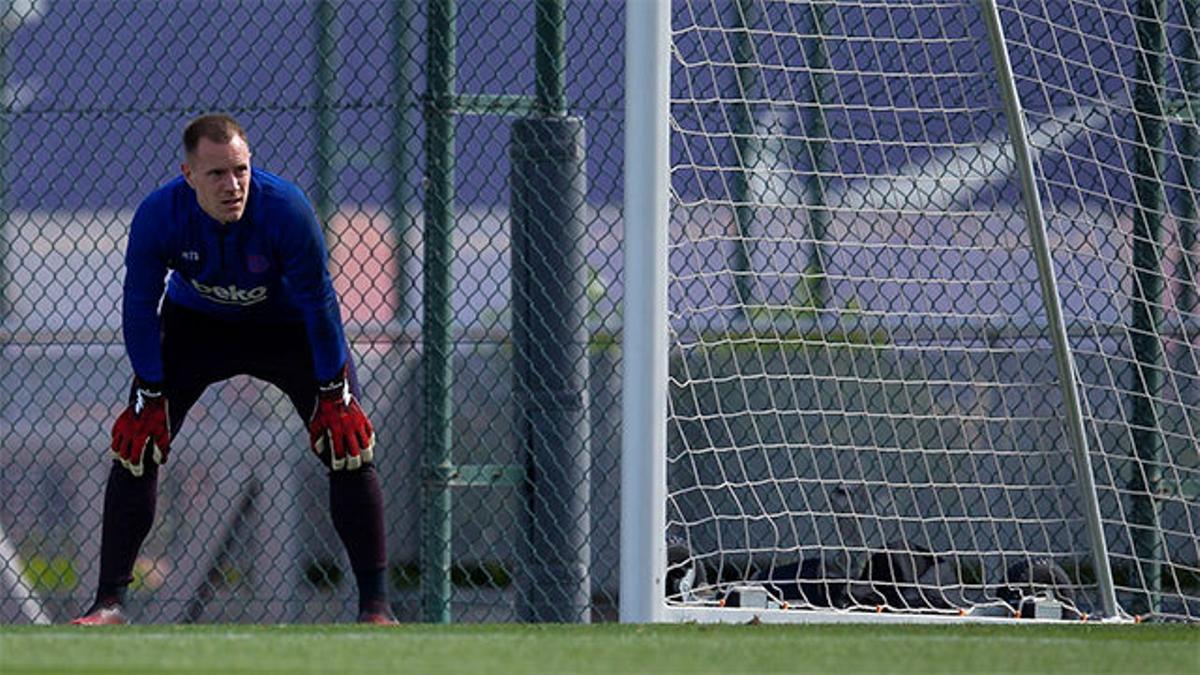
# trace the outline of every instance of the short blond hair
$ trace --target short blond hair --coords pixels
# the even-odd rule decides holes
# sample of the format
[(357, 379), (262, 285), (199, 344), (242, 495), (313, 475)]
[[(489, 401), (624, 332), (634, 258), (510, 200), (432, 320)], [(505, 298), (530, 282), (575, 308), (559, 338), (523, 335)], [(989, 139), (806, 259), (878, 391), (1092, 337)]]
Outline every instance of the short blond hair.
[(248, 142), (244, 129), (232, 116), (222, 113), (214, 113), (200, 116), (190, 121), (185, 128), (183, 134), (183, 145), (186, 155), (194, 153), (201, 139), (207, 139), (212, 142), (221, 144), (230, 143), (236, 136)]

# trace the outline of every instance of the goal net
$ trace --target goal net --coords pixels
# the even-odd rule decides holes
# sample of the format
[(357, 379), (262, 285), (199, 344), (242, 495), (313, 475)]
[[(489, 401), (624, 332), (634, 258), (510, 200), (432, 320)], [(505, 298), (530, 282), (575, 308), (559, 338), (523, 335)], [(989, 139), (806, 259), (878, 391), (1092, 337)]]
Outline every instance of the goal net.
[(668, 617), (736, 620), (747, 613), (784, 620), (975, 616), (1200, 620), (1200, 379), (1195, 277), (1199, 92), (1197, 2), (877, 0), (678, 0), (670, 6), (666, 279), (666, 411), (660, 507), (646, 511), (666, 574), (654, 589)]

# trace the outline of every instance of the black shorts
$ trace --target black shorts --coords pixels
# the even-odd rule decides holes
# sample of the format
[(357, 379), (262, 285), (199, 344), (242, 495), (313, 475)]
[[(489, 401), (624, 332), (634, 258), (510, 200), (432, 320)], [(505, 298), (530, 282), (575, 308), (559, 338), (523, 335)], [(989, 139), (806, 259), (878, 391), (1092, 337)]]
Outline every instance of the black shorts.
[[(164, 299), (161, 316), (161, 333), (164, 374), (164, 392), (169, 403), (170, 428), (173, 437), (179, 431), (188, 411), (209, 385), (240, 375), (247, 375), (267, 382), (279, 388), (290, 400), (306, 425), (314, 408), (318, 388), (307, 331), (303, 323), (263, 323), (231, 321), (213, 317), (178, 305)], [(351, 363), (350, 387), (358, 397), (357, 384)]]

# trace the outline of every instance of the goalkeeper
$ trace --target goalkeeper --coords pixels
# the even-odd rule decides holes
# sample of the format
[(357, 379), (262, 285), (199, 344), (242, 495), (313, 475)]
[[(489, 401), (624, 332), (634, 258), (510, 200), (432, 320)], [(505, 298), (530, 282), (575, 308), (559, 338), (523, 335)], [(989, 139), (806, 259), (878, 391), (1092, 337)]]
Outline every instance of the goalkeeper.
[[(297, 186), (251, 165), (247, 135), (234, 118), (216, 113), (193, 119), (184, 130), (182, 175), (151, 193), (141, 204), (132, 221), (126, 253), (123, 305), (123, 336), (134, 373), (128, 406), (118, 417), (112, 429), (112, 462), (104, 499), (99, 583), (94, 604), (72, 623), (85, 625), (126, 623), (123, 605), (136, 557), (155, 517), (158, 472), (189, 409), (209, 385), (243, 373), (270, 383), (283, 390), (307, 425), (312, 449), (329, 469), (331, 519), (349, 557), (359, 592), (359, 622), (395, 623), (387, 598), (385, 540), (382, 489), (373, 463), (374, 431), (357, 400), (357, 386), (334, 289), (325, 266), (327, 254), (313, 208)], [(249, 448), (229, 449), (228, 462), (258, 461)]]

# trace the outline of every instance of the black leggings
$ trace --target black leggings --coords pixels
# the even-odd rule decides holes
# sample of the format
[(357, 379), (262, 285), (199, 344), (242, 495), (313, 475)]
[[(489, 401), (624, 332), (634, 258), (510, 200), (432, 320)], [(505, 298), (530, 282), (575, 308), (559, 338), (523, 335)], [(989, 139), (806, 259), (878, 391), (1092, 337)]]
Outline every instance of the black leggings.
[[(289, 398), (306, 425), (315, 405), (317, 386), (306, 330), (303, 324), (253, 324), (220, 320), (164, 301), (162, 312), (162, 339), (165, 377), (164, 392), (168, 401), (172, 439), (179, 433), (188, 411), (209, 385), (243, 373), (278, 386)], [(329, 509), (334, 527), (345, 546), (358, 583), (361, 608), (376, 607), (386, 602), (386, 543), (382, 492), (375, 467), (369, 464), (353, 471), (330, 471)], [(156, 508), (158, 466), (147, 460), (144, 475), (136, 478), (114, 460), (105, 494), (98, 603), (123, 597), (140, 547), (151, 528)], [(352, 364), (350, 370), (350, 390), (359, 395)], [(329, 456), (321, 458), (329, 467)]]

